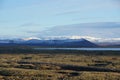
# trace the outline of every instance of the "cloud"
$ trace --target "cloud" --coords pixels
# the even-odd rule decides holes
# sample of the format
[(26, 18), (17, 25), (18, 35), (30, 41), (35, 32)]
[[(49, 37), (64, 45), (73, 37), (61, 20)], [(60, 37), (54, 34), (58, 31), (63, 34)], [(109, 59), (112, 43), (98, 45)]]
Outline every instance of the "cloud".
[[(120, 0), (104, 0), (106, 1), (102, 0), (96, 0), (92, 1), (86, 0), (80, 1), (82, 0), (64, 0), (66, 1), (62, 1), (60, 2), (64, 2), (64, 7), (60, 7), (62, 8), (62, 10), (60, 9), (58, 13), (56, 13), (57, 16), (60, 15), (77, 14), (78, 12), (80, 14), (84, 12), (84, 13), (88, 13), (92, 11), (93, 12), (94, 11), (95, 12), (101, 10), (101, 11), (106, 10), (112, 9), (120, 6), (119, 3), (120, 5)], [(66, 2), (66, 6), (65, 4)]]
[(107, 38), (105, 37), (109, 38), (116, 37), (120, 37), (119, 33), (120, 35), (119, 29), (120, 31), (120, 24), (115, 22), (100, 22), (98, 23), (87, 23), (77, 24), (67, 25), (52, 27), (51, 29), (45, 30), (39, 33), (38, 36), (40, 35), (49, 36), (74, 36), (72, 35), (76, 36), (74, 35), (81, 36), (91, 36), (98, 37), (102, 37)]
[[(34, 23), (30, 22), (29, 23), (25, 23), (20, 25), (21, 26), (18, 26), (20, 31), (24, 32), (26, 34), (30, 35), (34, 35), (41, 34), (39, 33), (45, 30), (46, 30), (47, 27), (38, 23)], [(43, 26), (44, 26), (44, 27), (43, 28)]]
[(26, 31), (26, 33), (33, 34), (39, 34), (41, 32), (39, 31), (32, 31), (28, 30), (30, 31)]
[(19, 27), (31, 27), (42, 26), (40, 24), (29, 22), (31, 23), (25, 23), (20, 25)]
[(75, 14), (81, 12), (78, 10), (72, 10), (74, 11), (69, 11), (61, 12), (54, 14), (57, 16), (66, 15), (71, 14)]

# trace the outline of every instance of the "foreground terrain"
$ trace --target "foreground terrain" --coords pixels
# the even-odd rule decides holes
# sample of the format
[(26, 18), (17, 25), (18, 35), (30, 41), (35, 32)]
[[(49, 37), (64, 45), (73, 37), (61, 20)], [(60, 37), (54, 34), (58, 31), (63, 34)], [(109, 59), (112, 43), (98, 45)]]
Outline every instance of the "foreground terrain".
[(94, 51), (54, 51), (34, 51), (27, 49), (26, 51), (25, 48), (22, 52), (22, 49), (17, 49), (17, 51), (16, 52), (15, 48), (10, 50), (9, 49), (6, 51), (2, 51), (3, 48), (0, 48), (1, 49), (0, 52), (0, 80), (120, 80), (120, 52), (118, 51), (112, 52), (114, 51), (98, 51), (100, 52)]

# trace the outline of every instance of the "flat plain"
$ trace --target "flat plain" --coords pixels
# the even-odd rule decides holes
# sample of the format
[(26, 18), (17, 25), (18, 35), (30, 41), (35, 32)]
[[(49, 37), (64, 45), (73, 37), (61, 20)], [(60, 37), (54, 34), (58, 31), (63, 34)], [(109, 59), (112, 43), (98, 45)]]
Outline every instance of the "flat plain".
[(118, 51), (71, 51), (67, 50), (67, 51), (62, 50), (42, 51), (35, 51), (28, 48), (14, 48), (10, 49), (4, 48), (0, 48), (0, 80), (120, 80), (120, 52)]

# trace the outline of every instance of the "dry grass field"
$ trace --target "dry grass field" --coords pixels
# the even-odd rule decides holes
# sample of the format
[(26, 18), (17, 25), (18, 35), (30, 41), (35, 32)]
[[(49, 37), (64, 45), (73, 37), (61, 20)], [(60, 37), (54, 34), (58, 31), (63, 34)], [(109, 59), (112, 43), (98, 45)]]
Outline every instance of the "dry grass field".
[[(102, 51), (102, 55), (100, 52), (94, 52), (74, 51), (67, 51), (69, 52), (63, 51), (51, 51), (35, 52), (35, 54), (34, 51), (31, 53), (16, 53), (12, 54), (11, 52), (5, 53), (1, 53), (0, 56), (0, 80), (120, 80), (120, 57), (119, 52), (110, 52), (106, 51), (103, 53)], [(119, 55), (116, 55), (117, 54)]]

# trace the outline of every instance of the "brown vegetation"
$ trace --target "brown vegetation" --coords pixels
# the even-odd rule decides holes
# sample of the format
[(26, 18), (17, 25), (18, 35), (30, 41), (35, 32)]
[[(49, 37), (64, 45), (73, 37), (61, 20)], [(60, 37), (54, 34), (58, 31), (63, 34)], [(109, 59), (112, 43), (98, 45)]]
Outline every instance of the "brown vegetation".
[[(99, 51), (97, 56), (97, 52), (89, 52), (77, 51), (75, 52), (63, 51), (59, 53), (56, 51), (51, 51), (53, 52), (47, 51), (45, 52), (40, 52), (34, 53), (34, 52), (27, 54), (29, 53), (18, 53), (18, 52), (13, 54), (11, 53), (4, 53), (0, 54), (0, 80), (120, 80), (120, 55), (113, 54), (116, 52), (101, 52), (106, 54), (100, 56), (100, 52)], [(110, 54), (111, 53), (112, 53), (112, 55)], [(118, 51), (117, 53), (119, 53)]]

